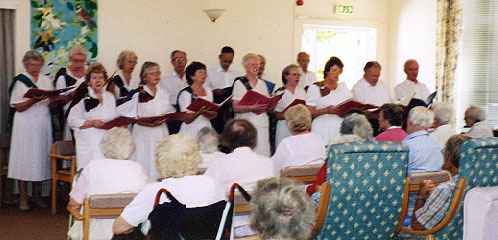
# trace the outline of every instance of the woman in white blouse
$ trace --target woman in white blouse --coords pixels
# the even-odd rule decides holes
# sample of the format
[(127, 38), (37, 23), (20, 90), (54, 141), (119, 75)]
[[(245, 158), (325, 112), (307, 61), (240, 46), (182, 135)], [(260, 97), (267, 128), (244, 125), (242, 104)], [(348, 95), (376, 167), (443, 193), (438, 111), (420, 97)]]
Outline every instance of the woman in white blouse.
[(284, 114), (287, 125), (292, 132), (292, 136), (283, 139), (272, 158), (274, 165), (275, 176), (279, 176), (282, 169), (289, 166), (296, 166), (318, 164), (322, 164), (326, 158), (326, 145), (320, 136), (314, 133), (310, 132), (312, 119), (311, 114), (307, 107), (301, 104), (289, 108)]
[(325, 63), (324, 74), (324, 81), (316, 83), (310, 86), (307, 91), (306, 104), (312, 115), (313, 119), (311, 131), (321, 136), (324, 142), (328, 143), (333, 137), (339, 136), (339, 128), (342, 121), (342, 118), (338, 116), (335, 106), (353, 97), (352, 92), (347, 87), (345, 83), (339, 83), (339, 75), (342, 73), (344, 65), (340, 59), (336, 57), (332, 57)]
[(196, 98), (201, 98), (210, 102), (213, 102), (213, 95), (212, 90), (204, 85), (207, 77), (205, 64), (193, 61), (185, 70), (186, 80), (189, 86), (180, 91), (178, 98), (178, 102), (180, 111), (187, 111), (185, 119), (181, 126), (180, 132), (183, 133), (188, 134), (195, 138), (200, 129), (211, 126), (210, 118), (211, 120), (217, 116), (217, 112), (213, 111), (208, 111), (208, 109), (204, 107), (197, 111), (196, 113), (186, 109)]
[(139, 119), (133, 127), (132, 135), (136, 146), (136, 150), (131, 158), (143, 165), (151, 181), (156, 181), (159, 176), (156, 168), (156, 164), (154, 156), (154, 152), (158, 144), (169, 135), (168, 127), (164, 124), (165, 120), (160, 120), (152, 123), (148, 122), (140, 121), (140, 118), (157, 116), (169, 113), (174, 112), (174, 108), (169, 101), (169, 96), (165, 90), (159, 87), (160, 78), (161, 74), (159, 65), (154, 62), (145, 62), (142, 67), (140, 74), (142, 86), (138, 88), (133, 96), (133, 100), (138, 101), (137, 114)]
[(8, 178), (17, 179), (20, 195), (19, 208), (24, 211), (30, 210), (27, 200), (26, 181), (33, 181), (33, 192), (35, 203), (39, 206), (47, 207), (41, 201), (41, 193), (42, 189), (41, 181), (46, 180), (51, 178), (50, 169), (50, 161), (48, 156), (52, 142), (52, 130), (50, 113), (49, 108), (49, 101), (46, 96), (30, 98), (24, 98), (24, 94), (32, 88), (47, 90), (53, 90), (52, 80), (40, 73), (44, 61), (42, 55), (36, 51), (27, 51), (23, 58), (22, 62), (26, 70), (23, 74), (16, 76), (9, 89), (10, 97), (10, 106), (15, 108), (16, 111), (14, 115), (9, 162)]
[[(254, 91), (266, 96), (268, 96), (268, 90), (264, 80), (258, 79), (259, 63), (259, 59), (257, 55), (253, 53), (248, 53), (242, 58), (242, 63), (246, 71), (246, 75), (242, 78), (237, 78), (234, 83), (232, 103), (235, 114), (235, 118), (246, 119), (256, 127), (257, 131), (257, 144), (254, 151), (259, 154), (268, 157), (270, 156), (269, 129), (269, 119), (266, 112), (272, 112), (274, 107), (267, 104), (241, 105), (239, 102), (241, 100), (248, 90), (248, 86)], [(259, 115), (253, 112), (262, 111), (266, 113), (259, 114)], [(242, 81), (247, 81), (247, 87)]]
[[(113, 94), (104, 90), (106, 80), (108, 77), (107, 73), (103, 65), (99, 63), (95, 63), (88, 68), (85, 77), (85, 81), (88, 86), (85, 90), (84, 98), (74, 99), (69, 110), (67, 121), (69, 126), (74, 132), (76, 144), (77, 165), (77, 169), (80, 169), (87, 165), (91, 160), (105, 158), (101, 152), (99, 144), (107, 130), (101, 129), (102, 125), (106, 122), (115, 118), (115, 100)], [(82, 93), (75, 93), (79, 95)]]
[(127, 96), (129, 92), (139, 86), (140, 79), (132, 76), (132, 74), (137, 63), (138, 58), (136, 54), (132, 51), (125, 50), (120, 53), (117, 60), (117, 67), (121, 70), (119, 74), (113, 77), (112, 81), (108, 84), (107, 90), (114, 94), (116, 99), (122, 98)]
[(300, 71), (298, 65), (292, 64), (285, 67), (282, 71), (282, 80), (284, 87), (280, 88), (275, 91), (274, 95), (283, 94), (282, 99), (278, 103), (275, 108), (275, 115), (277, 119), (276, 140), (275, 145), (278, 146), (283, 139), (292, 135), (288, 127), (284, 118), (284, 111), (294, 100), (298, 99), (305, 100), (306, 98), (306, 91), (302, 88), (296, 88), (299, 83), (300, 77)]

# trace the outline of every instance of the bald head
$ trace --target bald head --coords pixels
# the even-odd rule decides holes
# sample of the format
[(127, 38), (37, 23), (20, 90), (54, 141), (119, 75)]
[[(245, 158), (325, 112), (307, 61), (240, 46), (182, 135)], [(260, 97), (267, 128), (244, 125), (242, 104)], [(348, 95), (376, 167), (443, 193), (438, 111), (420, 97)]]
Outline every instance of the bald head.
[(419, 66), (418, 62), (414, 59), (408, 59), (404, 64), (404, 72), (406, 73), (407, 77), (407, 79), (416, 83), (417, 81)]
[(263, 55), (259, 54), (258, 53), (259, 67), (258, 76), (260, 79), (262, 75), (265, 70), (266, 60), (266, 59)]
[(299, 65), (304, 72), (306, 72), (309, 70), (307, 69), (310, 61), (310, 57), (308, 53), (304, 52), (299, 52), (297, 56), (297, 61)]

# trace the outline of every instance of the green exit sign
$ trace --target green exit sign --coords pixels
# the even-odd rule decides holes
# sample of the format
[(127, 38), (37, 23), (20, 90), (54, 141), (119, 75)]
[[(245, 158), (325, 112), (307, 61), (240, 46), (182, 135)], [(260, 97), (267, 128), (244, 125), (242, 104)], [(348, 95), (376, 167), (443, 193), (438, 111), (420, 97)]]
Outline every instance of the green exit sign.
[(353, 15), (351, 14), (353, 14), (353, 6), (351, 5), (346, 5), (338, 4), (337, 6), (336, 4), (336, 9), (335, 9), (337, 14)]

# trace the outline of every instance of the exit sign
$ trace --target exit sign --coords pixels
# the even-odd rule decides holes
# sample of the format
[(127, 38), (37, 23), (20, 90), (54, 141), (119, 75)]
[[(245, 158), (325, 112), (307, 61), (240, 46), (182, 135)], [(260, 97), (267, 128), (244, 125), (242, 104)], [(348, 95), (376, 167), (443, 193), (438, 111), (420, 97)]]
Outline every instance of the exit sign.
[(346, 5), (338, 4), (335, 9), (337, 14), (352, 15), (353, 15), (353, 6), (351, 5)]

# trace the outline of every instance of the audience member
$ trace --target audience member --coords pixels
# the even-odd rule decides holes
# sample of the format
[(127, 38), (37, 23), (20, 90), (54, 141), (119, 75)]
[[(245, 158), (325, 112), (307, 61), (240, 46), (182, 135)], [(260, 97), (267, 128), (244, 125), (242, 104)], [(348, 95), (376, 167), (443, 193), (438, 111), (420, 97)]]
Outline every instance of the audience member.
[(178, 95), (178, 103), (180, 111), (187, 112), (185, 119), (180, 128), (180, 132), (191, 135), (192, 137), (196, 137), (198, 131), (202, 128), (211, 126), (210, 120), (217, 116), (217, 111), (210, 111), (207, 107), (203, 107), (196, 112), (188, 110), (187, 107), (197, 98), (201, 98), (209, 102), (213, 102), (213, 96), (212, 91), (208, 87), (204, 86), (206, 79), (206, 68), (204, 64), (194, 61), (187, 67), (186, 72), (187, 82), (189, 86), (180, 91)]
[(121, 97), (126, 97), (131, 90), (136, 89), (139, 85), (140, 79), (132, 76), (134, 70), (137, 63), (138, 58), (136, 54), (132, 51), (122, 51), (119, 55), (117, 61), (117, 65), (120, 70), (119, 74), (114, 76), (108, 85), (106, 90), (114, 94), (116, 99), (123, 98)]
[(187, 60), (186, 52), (179, 50), (174, 50), (170, 56), (170, 60), (173, 67), (173, 71), (161, 79), (160, 83), (160, 87), (169, 95), (169, 103), (173, 105), (177, 105), (177, 97), (179, 92), (183, 89), (188, 86), (186, 78), (185, 71)]
[(302, 89), (306, 89), (317, 81), (315, 72), (309, 71), (308, 66), (310, 62), (310, 57), (308, 53), (304, 52), (299, 52), (297, 56), (297, 63), (298, 63), (301, 70), (300, 73), (300, 79), (298, 84), (298, 88)]
[(420, 230), (431, 229), (443, 219), (449, 208), (454, 190), (455, 190), (459, 179), (458, 175), (459, 171), (460, 149), (461, 144), (471, 138), (464, 135), (453, 135), (447, 140), (444, 152), (444, 163), (442, 168), (450, 172), (451, 176), (451, 180), (441, 183), (436, 188), (431, 180), (425, 180), (420, 183), (420, 191), (416, 200), (414, 210), (414, 214), (411, 220), (411, 227), (416, 230)]
[[(123, 128), (115, 128), (110, 130), (105, 134), (100, 143), (101, 150), (105, 158), (91, 161), (88, 165), (84, 167), (70, 193), (70, 200), (67, 207), (68, 211), (72, 213), (76, 220), (68, 232), (68, 236), (72, 239), (83, 239), (83, 234), (82, 222), (83, 218), (80, 212), (83, 203), (85, 199), (92, 195), (99, 194), (108, 194), (138, 192), (142, 190), (149, 181), (146, 173), (141, 165), (134, 161), (126, 161), (134, 150), (135, 146), (129, 131)], [(89, 239), (111, 239), (112, 235), (112, 225), (115, 219), (90, 219), (90, 228)]]
[[(341, 123), (340, 132), (341, 135), (337, 137), (331, 139), (329, 146), (331, 145), (349, 142), (355, 142), (368, 141), (372, 139), (373, 135), (373, 131), (370, 124), (364, 115), (356, 113), (352, 113), (344, 118), (343, 122)], [(327, 174), (327, 162), (325, 161), (318, 173), (315, 182), (311, 185), (306, 188), (306, 192), (311, 196), (316, 190), (316, 187), (321, 185), (325, 182)]]
[(337, 115), (337, 112), (335, 106), (348, 99), (352, 98), (353, 96), (352, 92), (348, 89), (345, 83), (339, 83), (339, 77), (343, 70), (344, 65), (340, 59), (336, 57), (331, 57), (326, 63), (324, 69), (324, 81), (313, 84), (307, 89), (306, 103), (314, 119), (312, 123), (312, 127), (311, 131), (321, 136), (324, 141), (328, 142), (333, 138), (339, 135), (339, 128), (343, 119)]
[(257, 78), (259, 64), (257, 54), (249, 53), (242, 58), (242, 63), (246, 71), (246, 76), (239, 78), (234, 82), (232, 103), (235, 114), (235, 118), (246, 119), (256, 127), (257, 131), (257, 140), (258, 142), (255, 148), (255, 152), (270, 158), (269, 125), (269, 118), (266, 112), (272, 112), (275, 106), (271, 106), (267, 104), (242, 105), (238, 103), (248, 91), (251, 90), (256, 92), (265, 96), (269, 96), (267, 87), (264, 81)]
[(283, 94), (282, 99), (278, 103), (275, 108), (275, 118), (277, 119), (276, 132), (275, 146), (277, 147), (283, 139), (292, 135), (287, 125), (286, 121), (284, 117), (284, 110), (297, 99), (305, 100), (306, 96), (306, 92), (303, 88), (298, 88), (297, 86), (300, 80), (299, 77), (299, 69), (297, 65), (292, 64), (285, 67), (282, 71), (282, 81), (285, 86), (280, 88), (275, 91), (274, 95)]
[(74, 99), (71, 105), (67, 119), (68, 124), (74, 132), (76, 144), (77, 170), (81, 169), (94, 159), (102, 159), (104, 157), (100, 150), (100, 142), (107, 130), (101, 129), (102, 125), (106, 122), (115, 118), (115, 110), (116, 102), (113, 94), (104, 90), (105, 82), (108, 76), (103, 64), (97, 63), (91, 65), (88, 69), (85, 75), (85, 81), (89, 86), (76, 95), (80, 95), (80, 99)]
[(435, 102), (431, 104), (430, 109), (434, 112), (435, 116), (433, 127), (436, 129), (428, 135), (433, 138), (440, 143), (441, 146), (445, 146), (447, 139), (456, 133), (454, 127), (451, 123), (451, 119), (453, 115), (453, 109), (448, 103), (444, 102)]
[(284, 114), (288, 126), (292, 133), (292, 135), (282, 140), (275, 153), (271, 158), (274, 164), (275, 176), (279, 176), (282, 169), (289, 166), (296, 166), (318, 164), (322, 164), (326, 158), (325, 148), (326, 144), (319, 135), (310, 132), (312, 119), (309, 111), (304, 105), (300, 104), (288, 109)]
[(65, 123), (65, 118), (66, 114), (71, 102), (75, 96), (75, 91), (81, 83), (85, 82), (86, 63), (88, 54), (86, 49), (80, 45), (76, 44), (71, 47), (68, 52), (69, 61), (66, 68), (62, 68), (56, 73), (55, 80), (55, 89), (62, 89), (70, 87), (75, 87), (71, 90), (67, 91), (63, 93), (59, 96), (58, 101), (62, 106), (63, 104), (63, 109), (58, 109), (57, 112), (58, 119), (60, 124), (64, 125), (64, 140), (71, 140), (72, 138), (70, 130), (69, 125)]
[(413, 59), (408, 59), (404, 64), (404, 71), (407, 76), (406, 80), (395, 86), (394, 93), (395, 91), (395, 96), (396, 100), (400, 100), (402, 98), (406, 96), (410, 96), (411, 94), (415, 93), (413, 98), (420, 99), (425, 101), (430, 94), (428, 89), (425, 84), (420, 82), (417, 78), (419, 69), (419, 65), (417, 61)]
[(427, 129), (432, 126), (434, 119), (434, 113), (430, 110), (422, 106), (418, 106), (410, 110), (407, 121), (407, 133), (409, 134), (403, 141), (409, 148), (408, 173), (421, 172), (441, 171), (441, 167), (444, 161), (441, 151), (441, 145), (435, 140), (429, 136)]
[(402, 129), (403, 121), (402, 117), (403, 115), (403, 109), (399, 105), (395, 104), (388, 104), (390, 103), (380, 106), (379, 120), (378, 118), (379, 127), (383, 132), (374, 138), (377, 141), (384, 141), (401, 142), (408, 134)]
[(464, 119), (467, 127), (471, 127), (469, 131), (464, 134), (473, 138), (482, 138), (493, 137), (493, 131), (487, 123), (486, 118), (486, 113), (479, 107), (475, 106), (471, 106), (466, 109)]
[(213, 128), (209, 127), (204, 127), (198, 131), (196, 138), (199, 146), (199, 152), (202, 158), (202, 162), (197, 166), (200, 168), (208, 168), (212, 162), (216, 160), (225, 156), (226, 154), (219, 151), (218, 149), (219, 141), (219, 137), (217, 133)]
[(10, 105), (16, 110), (13, 117), (12, 136), (10, 147), (8, 178), (16, 179), (19, 190), (19, 209), (26, 211), (30, 209), (27, 197), (27, 181), (32, 181), (34, 203), (41, 207), (48, 207), (42, 201), (42, 181), (52, 178), (51, 177), (49, 153), (51, 148), (52, 140), (52, 130), (51, 119), (48, 96), (41, 96), (30, 98), (25, 98), (24, 95), (31, 89), (53, 90), (53, 86), (50, 78), (40, 73), (44, 62), (42, 55), (36, 51), (29, 51), (24, 54), (22, 61), (25, 72), (16, 76), (9, 87)]
[(252, 209), (251, 218), (251, 227), (259, 233), (259, 239), (265, 240), (268, 239), (277, 239), (281, 240), (290, 239), (304, 240), (309, 238), (311, 233), (315, 218), (315, 208), (312, 201), (303, 190), (301, 185), (288, 179), (268, 178), (259, 181), (250, 204)]
[[(145, 235), (149, 231), (148, 216), (153, 209), (154, 204), (154, 200), (158, 191), (163, 188), (169, 191), (180, 203), (185, 204), (187, 208), (204, 207), (226, 199), (225, 194), (225, 190), (216, 180), (209, 176), (205, 175), (196, 175), (198, 171), (197, 165), (202, 161), (201, 157), (198, 152), (197, 144), (191, 136), (179, 133), (168, 137), (161, 142), (157, 148), (155, 155), (158, 169), (163, 179), (162, 181), (149, 184), (142, 190), (124, 210), (114, 223), (113, 228), (114, 234), (120, 234), (132, 232), (140, 223), (147, 223), (142, 225), (142, 231)], [(164, 195), (159, 203), (170, 201)]]
[(378, 80), (380, 76), (381, 70), (381, 65), (376, 61), (367, 62), (364, 68), (364, 73), (363, 78), (356, 83), (352, 89), (353, 95), (355, 100), (367, 104), (371, 104), (376, 106), (380, 106), (386, 103), (390, 103), (392, 100), (389, 91), (383, 82)]
[[(138, 101), (137, 108), (137, 115), (140, 117), (150, 117), (159, 116), (163, 114), (170, 113), (175, 111), (170, 103), (170, 99), (168, 94), (164, 88), (159, 87), (161, 73), (159, 65), (154, 62), (145, 62), (142, 66), (140, 73), (141, 82), (142, 86), (138, 88), (133, 97), (133, 101)], [(138, 120), (133, 126), (132, 136), (137, 147), (137, 149), (131, 157), (143, 166), (151, 180), (156, 181), (159, 176), (156, 166), (154, 155), (156, 148), (163, 139), (170, 135), (165, 123), (165, 119), (152, 122)]]

